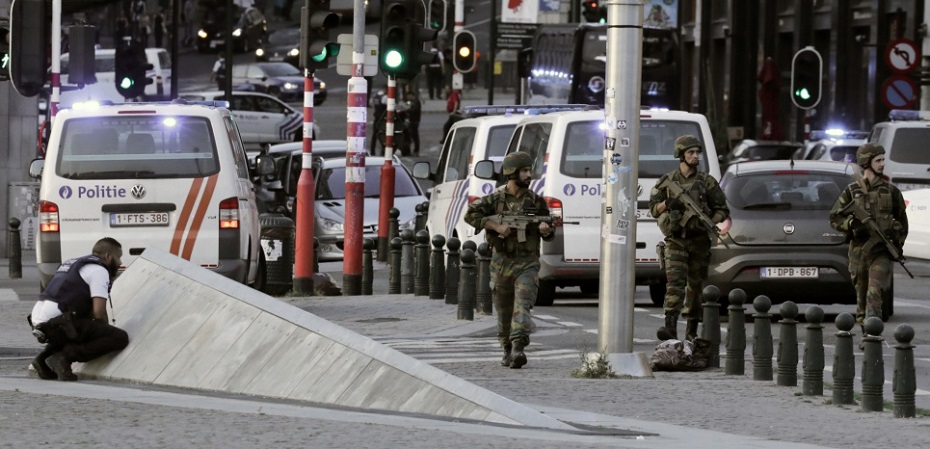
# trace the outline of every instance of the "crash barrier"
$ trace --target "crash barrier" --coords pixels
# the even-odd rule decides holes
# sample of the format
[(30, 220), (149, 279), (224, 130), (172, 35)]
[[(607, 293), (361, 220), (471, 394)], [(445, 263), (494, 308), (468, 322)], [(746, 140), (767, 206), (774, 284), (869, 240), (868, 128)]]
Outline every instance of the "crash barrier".
[[(882, 348), (884, 324), (880, 318), (870, 316), (863, 325), (861, 383), (862, 391), (861, 410), (866, 411), (883, 411), (884, 363)], [(894, 330), (895, 346), (893, 392), (894, 398), (893, 407), (894, 417), (915, 417), (916, 374), (913, 347), (914, 329), (906, 324), (901, 324)], [(841, 313), (835, 320), (837, 338), (833, 366), (833, 404), (840, 406), (854, 403), (855, 358), (851, 331), (856, 321), (850, 313)], [(824, 311), (819, 306), (812, 306), (805, 313), (805, 337), (802, 394), (810, 396), (823, 395), (823, 375), (825, 367), (823, 328)], [(781, 316), (776, 385), (783, 386), (797, 386), (798, 343), (797, 324), (798, 306), (793, 302), (787, 301), (778, 308)], [(772, 365), (773, 343), (771, 330), (770, 299), (763, 294), (754, 299), (753, 380), (773, 381)], [(738, 363), (736, 354), (745, 348), (745, 331), (741, 332), (742, 304), (746, 293), (735, 288), (729, 295), (730, 303), (729, 310), (731, 322), (728, 327), (727, 344), (727, 375), (743, 374), (730, 366)], [(711, 340), (712, 334), (708, 329), (719, 306), (704, 308), (704, 338)], [(709, 285), (703, 292), (705, 301), (715, 301), (719, 291)], [(711, 345), (713, 353), (719, 353), (719, 343)]]
[(9, 227), (8, 236), (8, 252), (7, 256), (9, 260), (8, 274), (10, 279), (18, 279), (22, 278), (22, 256), (20, 234), (21, 221), (14, 217), (9, 219), (8, 223)]
[(265, 261), (265, 290), (268, 294), (276, 296), (286, 294), (293, 286), (293, 267), (295, 259), (295, 225), (292, 219), (282, 214), (265, 213), (259, 216), (261, 244)]

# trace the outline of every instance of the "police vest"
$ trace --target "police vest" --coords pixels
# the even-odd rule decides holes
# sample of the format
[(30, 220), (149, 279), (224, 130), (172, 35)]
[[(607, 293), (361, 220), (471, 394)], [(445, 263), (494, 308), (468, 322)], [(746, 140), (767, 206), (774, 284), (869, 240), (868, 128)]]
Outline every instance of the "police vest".
[(73, 312), (80, 316), (90, 316), (92, 311), (92, 304), (89, 286), (80, 275), (80, 269), (86, 264), (97, 264), (107, 270), (106, 264), (97, 256), (90, 255), (71, 259), (62, 263), (44, 291), (40, 295), (41, 299), (56, 302), (61, 313)]

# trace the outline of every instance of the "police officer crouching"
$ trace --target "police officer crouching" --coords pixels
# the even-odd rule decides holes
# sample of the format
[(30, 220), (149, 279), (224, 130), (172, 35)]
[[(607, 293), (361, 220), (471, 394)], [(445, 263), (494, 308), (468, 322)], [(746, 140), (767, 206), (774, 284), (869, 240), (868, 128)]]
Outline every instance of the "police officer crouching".
[[(660, 230), (666, 238), (664, 254), (667, 288), (664, 304), (665, 324), (657, 330), (657, 337), (661, 340), (678, 339), (677, 322), (680, 313), (686, 317), (686, 338), (692, 340), (697, 337), (698, 324), (702, 316), (702, 307), (699, 299), (708, 271), (710, 260), (711, 235), (715, 236), (721, 232), (718, 228), (708, 229), (698, 215), (703, 215), (715, 224), (725, 221), (730, 216), (725, 196), (716, 179), (705, 173), (698, 171), (703, 146), (695, 136), (687, 135), (675, 139), (673, 156), (681, 162), (677, 168), (661, 177), (651, 192), (650, 203), (650, 212), (657, 220)], [(682, 201), (686, 194), (701, 211), (690, 210)], [(670, 190), (682, 191), (678, 196), (671, 195)]]
[(72, 362), (87, 362), (110, 352), (124, 349), (128, 344), (127, 332), (109, 324), (106, 306), (112, 282), (115, 278), (121, 263), (122, 250), (119, 242), (112, 238), (107, 237), (96, 242), (90, 255), (65, 261), (57, 270), (27, 319), (33, 328), (33, 335), (47, 347), (33, 359), (32, 366), (40, 378), (50, 380), (74, 381), (78, 379), (71, 369)]
[(493, 251), (490, 267), (492, 298), (498, 316), (498, 338), (505, 352), (500, 364), (517, 370), (528, 362), (523, 349), (529, 344), (532, 323), (530, 313), (537, 296), (540, 249), (540, 240), (550, 241), (555, 238), (555, 228), (544, 222), (527, 224), (523, 233), (502, 222), (503, 215), (517, 215), (549, 218), (549, 210), (544, 199), (529, 189), (532, 173), (533, 159), (528, 153), (516, 152), (505, 156), (501, 170), (508, 182), (488, 195), (470, 204), (464, 220), (475, 228), (476, 232), (486, 231), (486, 238)]

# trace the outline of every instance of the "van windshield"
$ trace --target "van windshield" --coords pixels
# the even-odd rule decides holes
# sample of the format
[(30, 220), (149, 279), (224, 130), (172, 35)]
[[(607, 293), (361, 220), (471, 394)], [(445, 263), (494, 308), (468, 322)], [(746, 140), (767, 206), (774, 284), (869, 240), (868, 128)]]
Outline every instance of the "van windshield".
[(208, 119), (200, 117), (171, 117), (148, 115), (144, 116), (98, 117), (73, 119), (65, 121), (60, 140), (56, 173), (63, 178), (74, 179), (176, 178), (206, 177), (219, 172), (219, 165), (213, 133)]
[[(638, 172), (639, 178), (658, 178), (676, 168), (679, 161), (674, 158), (674, 142), (677, 137), (684, 135), (702, 136), (701, 130), (696, 122), (684, 121), (641, 120), (640, 125), (639, 159)], [(602, 178), (606, 129), (602, 120), (573, 122), (567, 126), (560, 172), (567, 176), (579, 178)], [(708, 172), (707, 156), (701, 155), (699, 171)]]
[(895, 133), (891, 148), (894, 151), (889, 151), (888, 157), (895, 162), (909, 164), (926, 164), (930, 163), (930, 152), (927, 151), (927, 142), (930, 141), (930, 128), (899, 128)]

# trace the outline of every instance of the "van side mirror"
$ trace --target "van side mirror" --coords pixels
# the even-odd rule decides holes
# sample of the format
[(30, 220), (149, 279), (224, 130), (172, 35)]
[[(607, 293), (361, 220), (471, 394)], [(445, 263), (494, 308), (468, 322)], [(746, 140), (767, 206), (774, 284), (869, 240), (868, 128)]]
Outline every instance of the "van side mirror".
[(261, 176), (266, 176), (274, 174), (275, 170), (275, 166), (274, 159), (270, 156), (266, 154), (256, 156), (255, 161), (256, 175)]
[(31, 161), (29, 169), (29, 176), (36, 179), (41, 179), (42, 172), (44, 168), (45, 159), (35, 159)]
[(413, 173), (414, 178), (419, 179), (428, 180), (432, 179), (431, 168), (429, 162), (417, 162), (413, 167)]
[(475, 166), (475, 176), (481, 179), (492, 180), (497, 180), (495, 169), (495, 165), (493, 161), (489, 160), (483, 160), (477, 162)]

